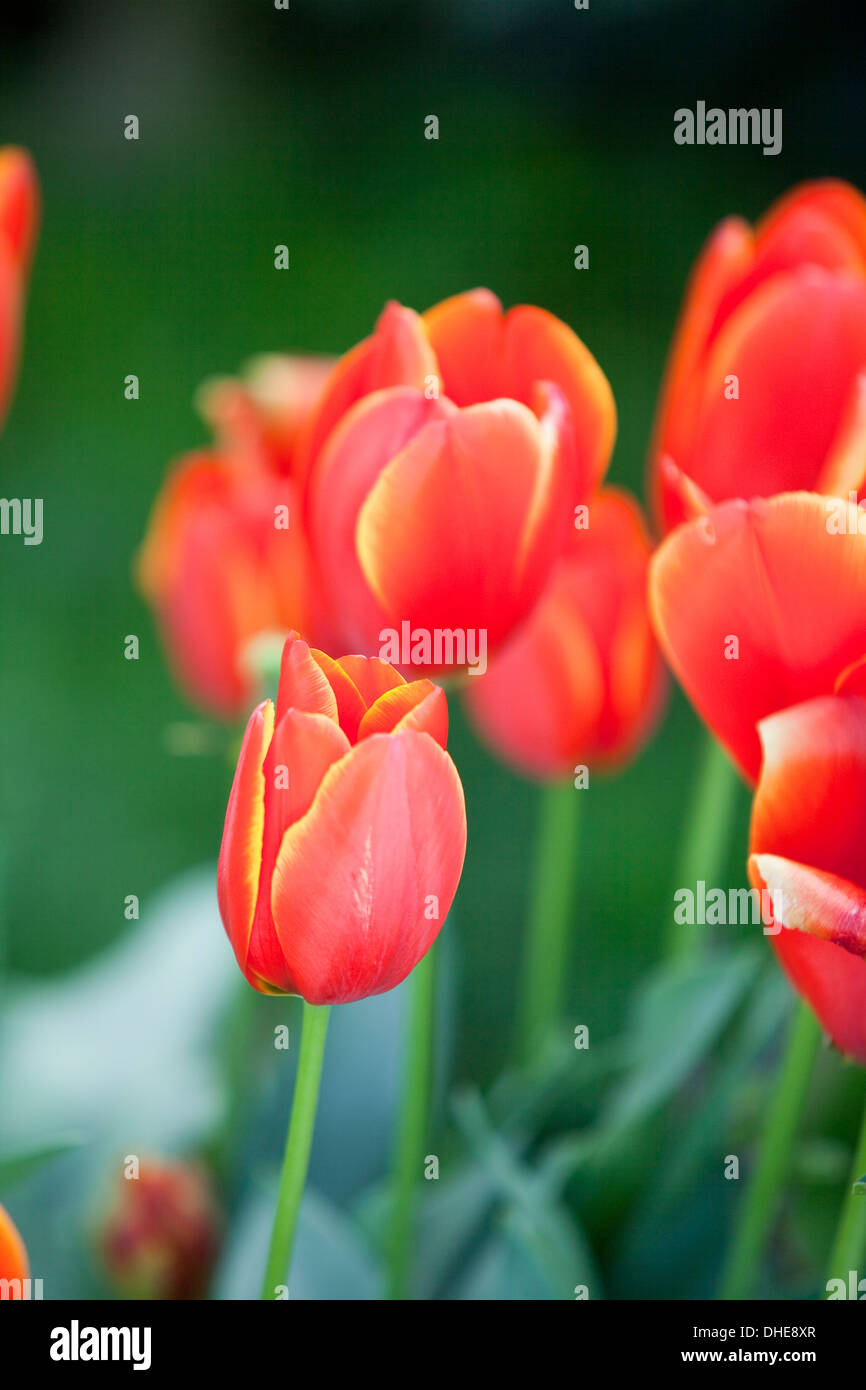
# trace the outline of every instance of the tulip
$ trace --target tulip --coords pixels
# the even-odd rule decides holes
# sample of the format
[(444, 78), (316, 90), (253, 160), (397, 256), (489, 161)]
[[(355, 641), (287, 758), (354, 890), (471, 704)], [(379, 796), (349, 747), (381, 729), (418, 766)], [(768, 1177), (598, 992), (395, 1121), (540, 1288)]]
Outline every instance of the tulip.
[(112, 1282), (130, 1298), (158, 1300), (192, 1300), (204, 1297), (219, 1248), (220, 1222), (212, 1187), (203, 1169), (182, 1161), (143, 1160), (137, 1178), (120, 1178), (115, 1200), (98, 1236), (101, 1256)]
[(16, 374), (22, 323), (24, 297), (39, 219), (39, 193), (36, 173), (30, 157), (25, 151), (11, 147), (0, 148), (0, 426), (7, 410)]
[(249, 983), (264, 993), (296, 993), (313, 1005), (349, 1002), (389, 990), (401, 982), (430, 948), (450, 907), (461, 874), (467, 834), (460, 777), (445, 749), (448, 709), (443, 691), (426, 680), (410, 682), (381, 660), (350, 656), (334, 661), (293, 635), (284, 647), (276, 706), (266, 700), (253, 711), (245, 734), (228, 805), (218, 871), (218, 894), (222, 919), (239, 964)]
[(802, 489), (844, 495), (863, 486), (866, 462), (866, 199), (845, 183), (830, 180), (802, 185), (775, 204), (753, 230), (740, 218), (728, 218), (713, 232), (692, 275), (668, 364), (651, 454), (650, 487), (659, 522), (667, 530), (689, 514), (682, 484), (689, 479), (710, 502)]
[(749, 876), (755, 889), (768, 891), (780, 931), (772, 939), (783, 968), (797, 991), (807, 999), (829, 1035), (840, 1049), (866, 1065), (866, 865), (863, 848), (866, 837), (866, 699), (861, 694), (843, 694), (818, 697), (767, 717), (759, 726), (764, 758), (754, 800), (750, 841)]
[(304, 428), (330, 376), (336, 360), (326, 356), (268, 354), (253, 360), (241, 378), (222, 378), (206, 383), (198, 395), (199, 409), (216, 434), (221, 449), (229, 454), (256, 458), (263, 467), (282, 475), (293, 475), (297, 472), (298, 451)]
[[(22, 1282), (29, 1277), (29, 1264), (26, 1250), (23, 1242), (7, 1211), (0, 1204), (0, 1281), (17, 1281)], [(0, 1292), (0, 1298), (5, 1296), (14, 1297), (17, 1286), (13, 1285), (7, 1296)]]
[[(410, 633), (483, 632), (488, 651), (501, 646), (539, 598), (562, 546), (572, 509), (587, 500), (606, 467), (615, 431), (615, 413), (609, 385), (591, 355), (566, 325), (540, 310), (523, 306), (505, 315), (494, 296), (481, 289), (445, 302), (421, 317), (395, 303), (387, 306), (373, 334), (338, 363), (308, 424), (300, 453), (311, 542), (333, 617), (344, 642), (366, 652), (383, 652), (384, 636), (408, 626)], [(413, 658), (401, 664), (427, 674), (457, 670), (462, 663)]]
[(464, 699), (480, 732), (498, 754), (532, 777), (564, 778), (578, 762), (609, 767), (620, 765), (636, 752), (659, 717), (665, 685), (662, 664), (647, 613), (646, 585), (650, 546), (639, 507), (626, 493), (608, 488), (590, 504), (588, 529), (573, 529), (567, 548), (531, 615), (482, 677), (468, 681)]
[(758, 722), (785, 708), (823, 694), (832, 694), (841, 678), (866, 652), (866, 534), (857, 523), (864, 514), (855, 507), (846, 508), (852, 524), (839, 528), (836, 501), (807, 493), (791, 493), (748, 503), (740, 500), (724, 503), (676, 529), (660, 546), (650, 565), (650, 611), (662, 649), (698, 712), (726, 747), (748, 781), (756, 782), (762, 765)]
[(221, 718), (233, 719), (247, 709), (257, 687), (256, 675), (249, 663), (250, 643), (261, 634), (311, 629), (317, 623), (315, 584), (307, 542), (299, 522), (292, 479), (275, 475), (234, 457), (205, 452), (186, 456), (172, 469), (157, 500), (137, 563), (138, 586), (153, 607), (177, 681), (192, 701)]

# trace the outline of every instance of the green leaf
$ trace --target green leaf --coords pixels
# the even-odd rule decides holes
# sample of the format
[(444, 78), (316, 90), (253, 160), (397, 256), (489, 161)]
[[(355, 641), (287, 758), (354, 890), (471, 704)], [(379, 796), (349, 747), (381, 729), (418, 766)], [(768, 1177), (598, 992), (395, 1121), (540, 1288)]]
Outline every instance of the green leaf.
[(24, 1148), (0, 1154), (0, 1191), (9, 1189), (29, 1178), (56, 1159), (81, 1146), (84, 1141), (84, 1136), (76, 1134), (67, 1134), (30, 1148)]

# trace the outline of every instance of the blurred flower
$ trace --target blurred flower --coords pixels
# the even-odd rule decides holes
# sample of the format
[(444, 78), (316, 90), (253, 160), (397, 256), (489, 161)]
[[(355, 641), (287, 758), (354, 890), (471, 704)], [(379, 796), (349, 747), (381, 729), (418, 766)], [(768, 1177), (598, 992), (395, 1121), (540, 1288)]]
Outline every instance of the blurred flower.
[(185, 1161), (142, 1160), (137, 1178), (120, 1177), (113, 1205), (104, 1222), (98, 1239), (101, 1256), (112, 1281), (130, 1298), (158, 1300), (190, 1300), (204, 1297), (219, 1247), (221, 1225), (213, 1191), (204, 1169)]
[(16, 374), (22, 323), (24, 297), (39, 219), (39, 193), (36, 172), (30, 157), (24, 150), (4, 146), (0, 151), (0, 425), (7, 410)]
[(328, 359), (274, 357), (258, 361), (243, 380), (226, 379), (206, 385), (200, 396), (201, 409), (217, 433), (217, 449), (188, 455), (172, 467), (157, 500), (136, 565), (139, 587), (153, 607), (178, 682), (194, 702), (222, 718), (235, 718), (247, 709), (259, 688), (247, 658), (251, 642), (261, 634), (299, 629), (324, 639), (314, 578), (293, 475), (298, 435), (331, 364)]
[[(862, 692), (819, 697), (770, 716), (759, 725), (764, 758), (754, 802), (751, 831), (750, 878), (755, 889), (768, 889), (781, 932), (772, 938), (782, 964), (796, 989), (806, 997), (838, 1048), (866, 1065), (866, 710)], [(860, 666), (857, 677), (842, 688), (866, 690)]]
[[(371, 653), (380, 649), (382, 630), (483, 632), (490, 651), (501, 645), (538, 600), (563, 544), (573, 506), (586, 501), (606, 468), (615, 430), (615, 410), (608, 382), (590, 353), (566, 325), (538, 308), (521, 307), (504, 314), (497, 298), (484, 289), (441, 303), (423, 317), (393, 302), (386, 307), (373, 334), (339, 361), (306, 428), (299, 452), (311, 541), (335, 625), (344, 644)], [(415, 672), (447, 669), (412, 658)]]
[(648, 619), (646, 589), (650, 545), (638, 504), (625, 493), (610, 488), (599, 493), (588, 509), (588, 529), (575, 529), (539, 603), (484, 676), (468, 681), (464, 695), (470, 712), (481, 733), (498, 754), (532, 776), (558, 778), (567, 775), (579, 763), (614, 767), (628, 759), (648, 735), (660, 713), (665, 686), (662, 662)]
[[(650, 612), (663, 651), (693, 704), (751, 782), (756, 782), (762, 761), (757, 724), (769, 715), (822, 694), (832, 694), (850, 666), (866, 654), (866, 523), (864, 512), (831, 499), (808, 493), (790, 493), (766, 499), (728, 501), (678, 528), (661, 544), (650, 564)], [(837, 510), (850, 517), (850, 524), (839, 530)]]
[(712, 234), (692, 275), (668, 364), (651, 455), (651, 493), (660, 523), (667, 530), (689, 514), (682, 493), (689, 479), (712, 502), (802, 489), (841, 495), (860, 488), (866, 475), (866, 246), (866, 199), (845, 183), (829, 180), (802, 185), (776, 203), (753, 230), (739, 218), (727, 218)]
[(464, 797), (458, 773), (446, 751), (447, 707), (444, 691), (425, 680), (409, 683), (381, 660), (350, 656), (335, 661), (292, 635), (284, 647), (276, 709), (268, 700), (254, 710), (246, 730), (228, 806), (218, 869), (218, 895), (222, 919), (242, 971), (251, 984), (264, 993), (296, 993), (312, 1004), (347, 1002), (389, 990), (401, 982), (431, 946), (450, 907), (461, 874), (466, 840)]
[(0, 1204), (0, 1280), (26, 1280), (29, 1276), (29, 1267), (27, 1253), (23, 1242), (7, 1211)]

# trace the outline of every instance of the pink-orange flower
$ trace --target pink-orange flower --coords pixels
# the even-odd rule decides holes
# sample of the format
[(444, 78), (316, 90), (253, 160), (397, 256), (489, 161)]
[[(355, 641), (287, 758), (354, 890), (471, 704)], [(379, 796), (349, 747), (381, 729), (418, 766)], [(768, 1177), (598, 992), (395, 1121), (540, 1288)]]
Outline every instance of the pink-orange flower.
[(298, 438), (331, 364), (318, 359), (277, 357), (264, 360), (243, 380), (228, 379), (209, 384), (202, 394), (203, 409), (217, 432), (217, 449), (185, 456), (171, 469), (155, 504), (136, 568), (140, 588), (154, 609), (176, 678), (191, 700), (220, 717), (233, 718), (248, 710), (257, 685), (248, 660), (251, 640), (264, 633), (282, 634), (295, 628), (326, 641), (314, 572), (301, 515), (295, 472)]
[(39, 219), (39, 194), (37, 176), (31, 159), (25, 151), (12, 147), (0, 148), (0, 426), (5, 416), (16, 377), (26, 288)]
[(218, 870), (218, 893), (222, 920), (246, 980), (262, 992), (299, 994), (312, 1005), (347, 1002), (392, 989), (412, 970), (436, 938), (457, 889), (465, 853), (466, 821), (461, 781), (446, 750), (447, 708), (444, 691), (425, 680), (408, 683), (386, 662), (351, 655), (335, 661), (293, 635), (285, 644), (276, 707), (268, 700), (254, 710), (246, 731), (228, 805)]
[(761, 749), (757, 725), (769, 715), (822, 694), (832, 694), (848, 668), (866, 655), (866, 532), (858, 529), (862, 511), (810, 493), (788, 493), (768, 499), (726, 502), (678, 528), (659, 546), (650, 568), (650, 607), (659, 641), (674, 671), (699, 713), (728, 749), (748, 780), (755, 783), (761, 767)]
[(26, 1249), (18, 1231), (4, 1207), (0, 1204), (0, 1280), (23, 1281), (29, 1277), (29, 1266)]
[(539, 598), (562, 546), (574, 506), (587, 500), (606, 468), (615, 430), (615, 413), (609, 386), (598, 365), (570, 329), (540, 308), (520, 307), (505, 314), (493, 294), (480, 289), (439, 304), (422, 318), (397, 304), (387, 306), (372, 335), (338, 363), (307, 426), (300, 452), (311, 541), (335, 624), (345, 644), (371, 653), (380, 649), (382, 630), (483, 631), (490, 652), (501, 646)]
[(666, 530), (689, 514), (682, 493), (687, 479), (711, 502), (804, 489), (843, 496), (863, 486), (866, 462), (866, 199), (845, 183), (829, 180), (802, 185), (776, 203), (753, 230), (739, 218), (728, 218), (712, 234), (691, 278), (667, 369), (651, 457), (651, 493), (660, 522)]
[(588, 530), (575, 529), (544, 593), (532, 613), (484, 674), (469, 680), (464, 693), (468, 708), (483, 737), (498, 754), (529, 775), (547, 778), (564, 777), (579, 764), (602, 767), (619, 765), (634, 753), (650, 731), (660, 713), (665, 685), (662, 662), (647, 615), (646, 588), (650, 545), (638, 505), (624, 492), (609, 488), (600, 492), (588, 509)]
[(866, 700), (861, 693), (817, 697), (768, 717), (759, 725), (764, 757), (753, 807), (749, 872), (754, 888), (769, 891), (780, 933), (772, 938), (781, 962), (797, 991), (805, 996), (838, 1048), (866, 1065), (866, 719)]

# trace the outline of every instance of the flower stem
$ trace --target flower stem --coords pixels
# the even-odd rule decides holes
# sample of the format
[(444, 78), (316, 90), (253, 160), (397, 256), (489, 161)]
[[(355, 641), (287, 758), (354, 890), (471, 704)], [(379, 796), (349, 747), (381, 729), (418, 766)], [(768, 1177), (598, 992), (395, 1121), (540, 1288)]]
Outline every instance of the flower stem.
[(305, 1001), (303, 1007), (302, 1038), (290, 1122), (285, 1149), (273, 1229), (261, 1296), (265, 1300), (274, 1299), (277, 1288), (287, 1282), (299, 1210), (305, 1184), (314, 1129), (330, 1006), (312, 1006)]
[(573, 909), (575, 885), (580, 792), (570, 780), (542, 788), (539, 829), (529, 911), (518, 1019), (518, 1057), (522, 1064), (529, 1065), (536, 1057), (548, 1033), (558, 1020), (562, 1008), (567, 967), (569, 934), (573, 926)]
[(389, 1298), (398, 1300), (406, 1298), (418, 1187), (428, 1138), (435, 1002), (435, 944), (416, 966), (411, 978), (408, 1030), (408, 1043), (402, 1089), (400, 1114), (393, 1161), (393, 1186), (394, 1198), (389, 1256)]
[(821, 1036), (819, 1025), (807, 1004), (799, 1002), (790, 1032), (781, 1074), (775, 1087), (761, 1138), (757, 1163), (741, 1205), (734, 1237), (723, 1269), (719, 1295), (721, 1299), (735, 1300), (749, 1297), (756, 1282), (766, 1241), (779, 1207), (792, 1149), (808, 1090)]
[[(694, 892), (699, 879), (715, 887), (725, 875), (726, 861), (740, 785), (736, 771), (721, 744), (706, 730), (696, 777), (675, 868), (675, 889), (687, 888)], [(672, 914), (667, 946), (669, 957), (692, 955), (702, 942), (702, 929), (691, 924), (677, 922)]]
[(857, 1271), (857, 1282), (866, 1272), (863, 1268), (866, 1257), (866, 1193), (863, 1189), (862, 1183), (866, 1170), (866, 1106), (864, 1113), (849, 1186), (842, 1209), (827, 1273), (829, 1279), (843, 1279), (847, 1284), (850, 1271)]

